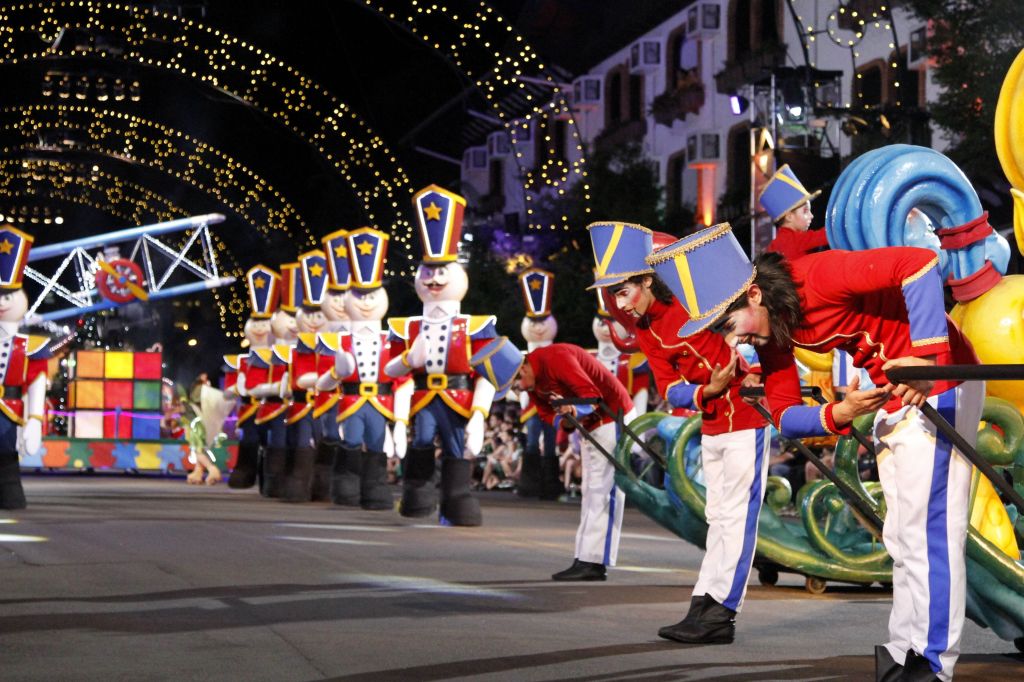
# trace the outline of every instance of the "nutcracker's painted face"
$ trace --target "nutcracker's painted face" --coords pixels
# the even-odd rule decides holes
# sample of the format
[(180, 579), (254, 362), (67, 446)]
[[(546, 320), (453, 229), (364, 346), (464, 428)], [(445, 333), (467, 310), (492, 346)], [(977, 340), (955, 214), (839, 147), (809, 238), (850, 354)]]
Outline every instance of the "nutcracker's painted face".
[(755, 346), (763, 346), (770, 342), (772, 337), (771, 322), (768, 309), (762, 303), (762, 290), (756, 285), (751, 285), (747, 293), (747, 304), (728, 313), (724, 321), (718, 324), (719, 329), (724, 335), (727, 343), (734, 347), (738, 344), (746, 343)]
[(249, 341), (251, 347), (264, 347), (270, 345), (271, 327), (271, 321), (268, 319), (263, 319), (249, 318), (245, 324), (244, 331), (245, 338)]
[(10, 290), (0, 290), (0, 321), (9, 322), (20, 322), (24, 317), (28, 307), (27, 297), (21, 288)]
[(454, 262), (435, 265), (421, 264), (418, 269), (415, 281), (415, 289), (422, 303), (446, 301), (461, 301), (465, 296), (468, 289), (468, 277), (461, 264)]
[(320, 308), (302, 308), (298, 311), (295, 319), (298, 330), (302, 332), (309, 333), (317, 332), (321, 330), (326, 326), (327, 318)]
[(626, 281), (611, 288), (617, 307), (624, 312), (638, 318), (646, 313), (655, 297), (651, 289), (652, 277), (646, 276), (640, 281)]
[(348, 317), (354, 321), (378, 321), (383, 319), (388, 311), (389, 299), (386, 291), (383, 287), (367, 290), (353, 288), (348, 291), (345, 300), (345, 307)]
[(283, 310), (275, 311), (271, 319), (271, 326), (273, 334), (276, 340), (287, 343), (295, 340), (298, 330), (296, 318), (288, 312)]
[(543, 318), (536, 318), (524, 317), (521, 326), (521, 332), (524, 339), (529, 343), (536, 343), (548, 341), (553, 341), (557, 334), (558, 328), (557, 322), (553, 316), (550, 315)]
[(592, 323), (592, 331), (594, 336), (599, 343), (611, 343), (611, 333), (608, 326), (605, 322), (605, 319), (601, 317), (594, 317)]
[(325, 295), (321, 308), (328, 321), (335, 322), (344, 322), (349, 320), (349, 316), (346, 310), (346, 291), (337, 291), (328, 289)]

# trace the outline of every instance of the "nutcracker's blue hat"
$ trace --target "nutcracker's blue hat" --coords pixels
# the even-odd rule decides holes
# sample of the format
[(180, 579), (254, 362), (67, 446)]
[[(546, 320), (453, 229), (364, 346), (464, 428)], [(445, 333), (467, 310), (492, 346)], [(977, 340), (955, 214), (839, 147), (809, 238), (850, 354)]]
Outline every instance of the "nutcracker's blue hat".
[(759, 197), (760, 203), (770, 216), (773, 222), (777, 222), (787, 213), (803, 204), (804, 202), (812, 200), (820, 194), (820, 190), (813, 193), (808, 192), (787, 164), (781, 167), (769, 180), (764, 187)]
[(327, 287), (332, 291), (346, 291), (351, 285), (350, 262), (347, 241), (348, 231), (343, 229), (331, 233), (322, 238), (323, 250), (326, 256), (330, 278)]
[(423, 249), (422, 263), (429, 265), (438, 265), (455, 262), (458, 256), (458, 247), (462, 231), (463, 216), (466, 205), (465, 199), (461, 196), (435, 185), (430, 185), (413, 195), (413, 202)]
[(34, 237), (8, 224), (2, 224), (0, 228), (0, 289), (18, 289), (22, 288), (24, 270)]
[(389, 239), (389, 235), (381, 231), (368, 227), (363, 227), (348, 234), (347, 240), (352, 279), (352, 287), (365, 290), (379, 288), (383, 285), (384, 267)]
[(250, 299), (251, 317), (255, 319), (269, 319), (277, 308), (279, 293), (279, 275), (273, 270), (261, 264), (253, 267), (246, 273), (246, 280)]
[(548, 271), (536, 268), (530, 268), (520, 273), (519, 278), (520, 287), (524, 300), (527, 317), (537, 319), (544, 318), (550, 316), (554, 282), (554, 274)]
[(620, 222), (597, 222), (586, 226), (591, 239), (595, 260), (595, 283), (587, 289), (610, 286), (621, 282), (633, 276), (652, 273), (651, 268), (645, 263), (645, 258), (653, 249), (653, 232), (647, 228), (639, 225)]
[(754, 278), (755, 269), (733, 234), (729, 223), (721, 223), (704, 229), (655, 251), (646, 259), (657, 275), (669, 288), (674, 296), (692, 318), (682, 326), (677, 334), (681, 337), (689, 336), (705, 329), (717, 320), (729, 305), (748, 289)]
[(524, 361), (524, 355), (507, 337), (501, 336), (492, 340), (471, 358), (471, 365), (476, 373), (484, 377), (497, 389), (494, 400), (502, 399), (512, 386), (518, 372)]
[(327, 260), (324, 252), (316, 248), (299, 256), (302, 274), (303, 306), (321, 306), (325, 296), (329, 277)]

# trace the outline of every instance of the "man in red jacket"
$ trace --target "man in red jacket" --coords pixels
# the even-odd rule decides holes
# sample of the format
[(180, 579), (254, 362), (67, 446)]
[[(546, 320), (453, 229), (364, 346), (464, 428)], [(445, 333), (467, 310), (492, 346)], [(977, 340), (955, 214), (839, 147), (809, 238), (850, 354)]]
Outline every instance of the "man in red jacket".
[[(589, 433), (608, 453), (613, 451), (618, 438), (617, 427), (612, 417), (599, 407), (588, 405), (569, 405), (554, 407), (552, 401), (565, 398), (599, 398), (615, 413), (624, 413), (626, 424), (634, 418), (633, 404), (625, 388), (601, 363), (585, 350), (572, 344), (557, 343), (535, 349), (528, 353), (516, 377), (517, 389), (528, 391), (541, 419), (552, 425), (560, 415), (572, 414)], [(614, 483), (614, 466), (584, 437), (582, 444), (582, 487), (581, 517), (576, 537), (575, 558), (571, 567), (551, 576), (555, 581), (589, 581), (606, 579), (606, 566), (615, 566), (619, 542), (625, 497)]]
[(637, 318), (637, 340), (652, 369), (658, 389), (671, 405), (702, 412), (701, 460), (705, 478), (707, 534), (706, 552), (686, 616), (679, 623), (661, 628), (658, 636), (685, 643), (732, 643), (735, 630), (735, 616), (741, 609), (754, 556), (758, 521), (765, 490), (770, 442), (764, 418), (738, 396), (741, 385), (758, 382), (756, 375), (749, 374), (747, 363), (718, 335), (707, 330), (681, 340), (676, 332), (691, 318), (645, 261), (653, 246), (653, 234), (645, 228), (617, 223), (596, 223), (588, 227), (599, 267), (595, 286), (608, 287), (619, 309)]
[[(670, 247), (675, 257), (657, 267), (668, 276), (680, 275), (672, 292), (705, 327), (715, 321), (730, 340), (757, 345), (768, 403), (782, 435), (789, 438), (848, 433), (854, 417), (876, 411), (874, 427), (879, 473), (887, 508), (882, 540), (893, 559), (893, 607), (889, 622), (889, 642), (875, 650), (877, 679), (951, 679), (962, 631), (966, 594), (965, 550), (971, 465), (917, 408), (927, 400), (972, 444), (975, 439), (984, 399), (983, 382), (915, 381), (893, 386), (884, 371), (899, 366), (977, 364), (972, 347), (945, 313), (941, 275), (935, 253), (920, 248), (894, 247), (857, 252), (831, 251), (785, 262), (778, 254), (763, 254), (752, 266), (725, 223), (705, 230)], [(840, 348), (850, 353), (855, 366), (866, 369), (877, 387), (860, 391), (856, 377), (842, 402), (812, 407), (803, 405), (793, 353), (795, 346), (819, 352)]]

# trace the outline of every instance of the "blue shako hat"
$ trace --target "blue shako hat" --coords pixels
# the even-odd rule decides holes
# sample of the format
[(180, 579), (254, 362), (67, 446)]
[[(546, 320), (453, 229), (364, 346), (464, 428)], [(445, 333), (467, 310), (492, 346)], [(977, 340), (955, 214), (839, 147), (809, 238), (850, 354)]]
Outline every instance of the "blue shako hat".
[(366, 290), (380, 288), (383, 284), (384, 268), (389, 239), (389, 235), (381, 231), (368, 227), (363, 227), (348, 233), (347, 241), (351, 272), (351, 287), (358, 289)]
[(470, 363), (474, 371), (488, 380), (497, 390), (493, 400), (499, 400), (504, 397), (511, 387), (516, 376), (525, 359), (523, 354), (506, 336), (501, 336), (492, 340), (472, 357)]
[(587, 226), (593, 248), (595, 260), (595, 283), (587, 289), (610, 286), (637, 275), (652, 273), (644, 258), (653, 250), (653, 232), (648, 228), (634, 224), (619, 222), (597, 222)]
[(755, 269), (732, 232), (728, 222), (706, 228), (662, 248), (649, 255), (646, 259), (660, 279), (668, 286), (674, 296), (692, 318), (680, 328), (678, 335), (685, 338), (710, 326), (733, 301), (748, 289), (754, 278)]
[(422, 263), (433, 266), (454, 262), (458, 259), (458, 247), (461, 237), (466, 200), (461, 196), (436, 185), (430, 185), (413, 195), (413, 202), (423, 249)]
[(246, 273), (246, 278), (251, 310), (251, 317), (255, 319), (270, 319), (278, 305), (280, 275), (273, 270), (261, 264), (253, 267)]
[(302, 302), (304, 306), (318, 306), (322, 305), (325, 295), (329, 278), (327, 259), (323, 251), (316, 249), (299, 256), (302, 274), (302, 287), (303, 297)]
[(22, 288), (23, 276), (29, 253), (34, 240), (33, 236), (5, 223), (0, 226), (0, 289), (14, 290)]
[(521, 273), (518, 277), (527, 317), (533, 319), (545, 318), (551, 315), (551, 306), (554, 282), (554, 274), (548, 271), (536, 268), (529, 268)]
[(820, 190), (813, 193), (808, 192), (787, 164), (781, 167), (769, 180), (764, 187), (759, 197), (759, 201), (770, 216), (772, 221), (776, 222), (787, 213), (807, 201), (812, 200), (820, 194)]
[(345, 291), (351, 286), (350, 261), (347, 243), (348, 230), (341, 229), (322, 237), (322, 245), (327, 261), (329, 276), (328, 289), (332, 291)]

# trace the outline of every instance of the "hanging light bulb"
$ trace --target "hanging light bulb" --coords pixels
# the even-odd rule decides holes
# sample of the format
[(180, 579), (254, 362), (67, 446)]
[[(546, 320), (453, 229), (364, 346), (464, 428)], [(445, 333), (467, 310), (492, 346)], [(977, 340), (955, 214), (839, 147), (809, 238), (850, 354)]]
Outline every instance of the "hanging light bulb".
[(99, 77), (96, 83), (96, 97), (99, 102), (107, 101), (109, 97), (106, 80), (104, 77)]
[(138, 80), (133, 80), (129, 88), (129, 97), (131, 101), (136, 102), (140, 101), (141, 98), (140, 85)]
[(118, 78), (114, 80), (113, 89), (113, 93), (115, 101), (123, 101), (125, 98), (124, 83), (122, 79)]
[(75, 88), (75, 98), (84, 101), (87, 97), (89, 81), (88, 83), (88, 77), (83, 75), (77, 81)]

